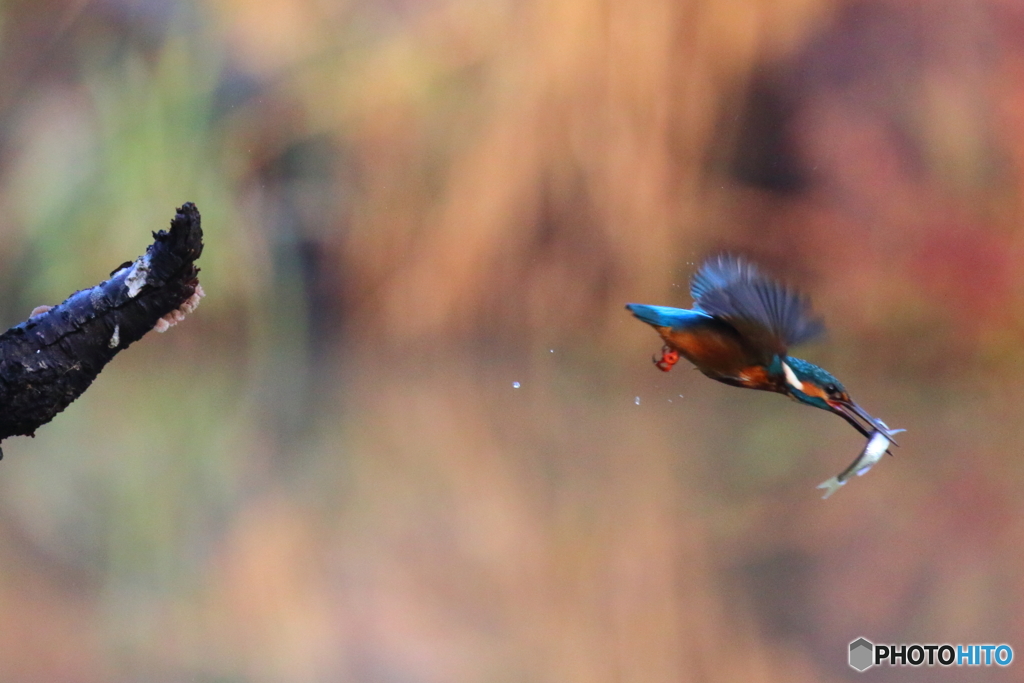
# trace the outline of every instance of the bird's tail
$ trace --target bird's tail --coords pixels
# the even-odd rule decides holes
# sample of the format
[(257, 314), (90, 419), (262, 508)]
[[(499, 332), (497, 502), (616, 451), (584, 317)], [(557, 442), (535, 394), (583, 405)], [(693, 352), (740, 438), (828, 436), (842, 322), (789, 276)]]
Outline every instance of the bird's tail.
[(674, 327), (694, 317), (708, 317), (698, 312), (670, 307), (629, 303), (625, 306), (637, 319), (657, 327)]

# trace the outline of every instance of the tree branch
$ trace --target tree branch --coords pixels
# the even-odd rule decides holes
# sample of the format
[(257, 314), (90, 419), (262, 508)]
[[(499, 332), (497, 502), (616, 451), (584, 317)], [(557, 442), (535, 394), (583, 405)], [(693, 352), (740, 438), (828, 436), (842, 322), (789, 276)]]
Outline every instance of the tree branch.
[(142, 257), (124, 264), (111, 274), (111, 278), (89, 289), (76, 292), (59, 305), (39, 313), (0, 335), (0, 440), (13, 435), (33, 435), (36, 429), (49, 421), (85, 391), (107, 363), (119, 352), (154, 328), (162, 331), (192, 310), (202, 295), (194, 262), (201, 255), (203, 247), (200, 213), (193, 203), (187, 203), (178, 209), (169, 230), (152, 234), (155, 240)]

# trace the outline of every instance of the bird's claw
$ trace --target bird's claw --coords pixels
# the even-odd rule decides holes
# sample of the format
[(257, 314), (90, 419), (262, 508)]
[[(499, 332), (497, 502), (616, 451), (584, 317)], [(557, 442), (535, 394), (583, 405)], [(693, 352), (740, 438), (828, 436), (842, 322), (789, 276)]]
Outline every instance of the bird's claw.
[(679, 352), (667, 345), (664, 345), (662, 351), (662, 357), (659, 359), (652, 356), (652, 360), (655, 366), (660, 370), (664, 372), (670, 371), (674, 365), (679, 361)]

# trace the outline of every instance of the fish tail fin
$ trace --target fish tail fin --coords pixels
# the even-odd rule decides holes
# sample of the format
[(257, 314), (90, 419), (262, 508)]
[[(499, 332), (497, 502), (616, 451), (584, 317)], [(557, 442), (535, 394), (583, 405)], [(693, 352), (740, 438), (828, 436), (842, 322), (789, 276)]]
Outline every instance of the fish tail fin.
[(835, 476), (817, 486), (818, 489), (824, 489), (825, 492), (821, 499), (827, 499), (846, 483), (837, 479), (839, 478)]

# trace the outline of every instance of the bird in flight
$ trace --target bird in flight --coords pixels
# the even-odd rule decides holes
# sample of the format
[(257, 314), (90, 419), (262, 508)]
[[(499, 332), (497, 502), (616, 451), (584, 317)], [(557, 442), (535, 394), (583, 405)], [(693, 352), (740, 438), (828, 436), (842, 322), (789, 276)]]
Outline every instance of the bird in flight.
[(654, 361), (659, 370), (669, 372), (682, 355), (708, 377), (733, 386), (781, 393), (797, 401), (839, 415), (869, 440), (877, 431), (889, 437), (895, 432), (854, 403), (843, 385), (830, 373), (808, 361), (790, 356), (789, 348), (819, 336), (825, 330), (822, 322), (811, 314), (809, 300), (762, 274), (756, 266), (740, 257), (724, 254), (707, 260), (692, 278), (690, 290), (694, 303), (691, 309), (630, 303), (625, 306), (639, 319), (651, 325), (665, 341), (661, 358)]

